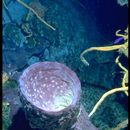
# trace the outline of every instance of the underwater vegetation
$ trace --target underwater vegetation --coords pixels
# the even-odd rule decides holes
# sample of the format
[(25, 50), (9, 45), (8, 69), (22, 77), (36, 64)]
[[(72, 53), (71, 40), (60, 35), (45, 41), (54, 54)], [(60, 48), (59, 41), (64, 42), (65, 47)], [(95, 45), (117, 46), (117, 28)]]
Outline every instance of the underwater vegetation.
[(4, 85), (3, 83), (3, 87), (8, 88), (15, 88), (17, 86), (17, 82), (15, 80), (11, 80), (9, 79)]
[[(127, 28), (124, 32), (124, 34), (122, 34), (118, 33), (122, 30), (117, 30), (116, 32), (116, 36), (121, 37), (124, 39), (124, 43), (120, 45), (116, 45), (103, 47), (92, 47), (83, 51), (80, 56), (82, 62), (87, 66), (89, 66), (89, 64), (84, 57), (84, 53), (85, 54), (91, 51), (109, 51), (118, 50), (119, 54), (120, 55), (116, 58), (115, 63), (120, 67), (123, 72), (122, 71), (123, 75), (122, 81), (121, 83), (121, 87), (117, 88), (115, 88), (109, 91), (104, 94), (103, 95), (96, 104), (88, 116), (91, 117), (96, 111), (101, 104), (105, 99), (107, 97), (112, 94), (116, 92), (121, 92), (121, 91), (125, 92), (125, 93), (128, 97), (128, 71), (122, 64), (119, 60), (119, 57), (120, 59), (121, 55), (125, 55), (128, 59), (128, 26)], [(126, 127), (128, 123), (128, 119), (127, 119), (121, 123), (117, 126), (117, 129), (120, 129)], [(114, 130), (116, 129), (115, 127)]]
[(2, 130), (8, 130), (8, 128), (11, 124), (12, 122), (10, 118), (10, 104), (9, 103), (4, 101), (3, 103), (2, 101), (2, 118), (3, 116), (2, 121)]
[(8, 74), (5, 72), (3, 72), (2, 75), (2, 84), (3, 88), (13, 88), (17, 86), (17, 82), (15, 80), (11, 79), (10, 78), (9, 74)]
[(6, 83), (8, 81), (9, 77), (7, 73), (5, 72), (3, 72), (2, 75), (2, 85)]

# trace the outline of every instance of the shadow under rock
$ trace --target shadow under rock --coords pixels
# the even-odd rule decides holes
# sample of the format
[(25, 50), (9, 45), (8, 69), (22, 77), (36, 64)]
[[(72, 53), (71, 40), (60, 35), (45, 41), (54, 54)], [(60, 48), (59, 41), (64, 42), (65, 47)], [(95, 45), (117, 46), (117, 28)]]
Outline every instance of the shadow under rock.
[(39, 129), (32, 129), (29, 125), (29, 121), (26, 119), (25, 114), (22, 108), (20, 108), (15, 116), (13, 117), (11, 126), (7, 129), (10, 130), (41, 130)]

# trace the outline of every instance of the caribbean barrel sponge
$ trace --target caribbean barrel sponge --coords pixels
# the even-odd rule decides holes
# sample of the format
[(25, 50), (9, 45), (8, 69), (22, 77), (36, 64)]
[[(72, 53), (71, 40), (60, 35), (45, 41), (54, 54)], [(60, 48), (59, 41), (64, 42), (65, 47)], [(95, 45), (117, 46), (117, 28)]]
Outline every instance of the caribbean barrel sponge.
[(56, 62), (39, 62), (30, 66), (26, 69), (23, 72), (19, 79), (19, 89), (20, 99), (22, 103), (23, 108), (25, 112), (26, 117), (29, 121), (31, 127), (34, 128), (38, 128), (42, 130), (74, 130), (77, 119), (79, 114), (80, 108), (80, 101), (81, 85), (79, 80), (76, 74), (70, 69), (63, 64)]

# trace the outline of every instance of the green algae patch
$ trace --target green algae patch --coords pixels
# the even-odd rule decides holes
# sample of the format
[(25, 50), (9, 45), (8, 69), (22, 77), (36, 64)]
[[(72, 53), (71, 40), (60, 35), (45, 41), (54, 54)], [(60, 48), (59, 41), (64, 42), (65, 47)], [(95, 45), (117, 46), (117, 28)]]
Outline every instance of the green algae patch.
[(10, 113), (10, 107), (8, 102), (3, 102), (2, 105), (2, 130), (8, 130), (8, 128), (11, 124)]

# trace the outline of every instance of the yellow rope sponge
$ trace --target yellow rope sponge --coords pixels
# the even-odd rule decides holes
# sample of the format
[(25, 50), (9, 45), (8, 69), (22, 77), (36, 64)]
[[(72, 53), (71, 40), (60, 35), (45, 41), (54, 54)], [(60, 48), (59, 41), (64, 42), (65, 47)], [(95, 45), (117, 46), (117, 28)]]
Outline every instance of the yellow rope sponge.
[(108, 96), (116, 92), (124, 91), (128, 91), (128, 87), (124, 87), (126, 88), (122, 87), (120, 88), (115, 88), (109, 91), (104, 94), (103, 95), (100, 99), (96, 104), (93, 109), (88, 116), (89, 117), (93, 115), (93, 114), (101, 104), (107, 96)]
[(125, 128), (128, 124), (128, 118), (126, 119), (120, 123), (114, 128), (110, 129), (113, 130), (119, 130)]
[[(119, 56), (118, 56), (115, 61), (119, 66), (122, 70), (125, 70), (123, 72), (124, 74), (121, 85), (122, 85), (123, 88), (126, 88), (126, 86), (127, 88), (126, 83), (128, 83), (128, 70), (124, 67), (122, 65), (119, 61)], [(125, 93), (128, 97), (128, 92), (126, 91), (125, 92)]]
[[(124, 32), (124, 34), (122, 34), (118, 33), (122, 30), (117, 30), (116, 32), (116, 36), (123, 37), (124, 41), (124, 43), (119, 45), (108, 46), (104, 47), (92, 47), (83, 51), (80, 56), (81, 61), (86, 65), (90, 65), (89, 64), (84, 57), (84, 53), (85, 54), (91, 51), (108, 51), (117, 50), (122, 54), (124, 54), (127, 58), (128, 56), (127, 52), (128, 54), (128, 26), (127, 28)], [(122, 79), (121, 86), (120, 88), (115, 88), (109, 91), (104, 94), (103, 95), (96, 104), (88, 116), (91, 117), (95, 112), (101, 104), (105, 99), (105, 98), (114, 93), (117, 92), (123, 91), (128, 97), (128, 86), (126, 85), (128, 82), (128, 71), (119, 61), (120, 56), (118, 56), (115, 61), (116, 64), (123, 70), (123, 74), (124, 74)]]
[(123, 54), (127, 53), (125, 51), (127, 50), (128, 52), (127, 48), (128, 50), (128, 27), (125, 31), (125, 32), (124, 36), (123, 34), (119, 34), (119, 31), (121, 30), (117, 30), (116, 32), (116, 36), (123, 37), (125, 41), (125, 43), (120, 45), (116, 45), (103, 47), (92, 47), (83, 51), (80, 56), (81, 61), (87, 66), (89, 65), (89, 64), (84, 57), (84, 53), (85, 54), (91, 51), (107, 51), (118, 50), (118, 48), (120, 52), (120, 49), (124, 49), (125, 50), (121, 53), (125, 53)]

